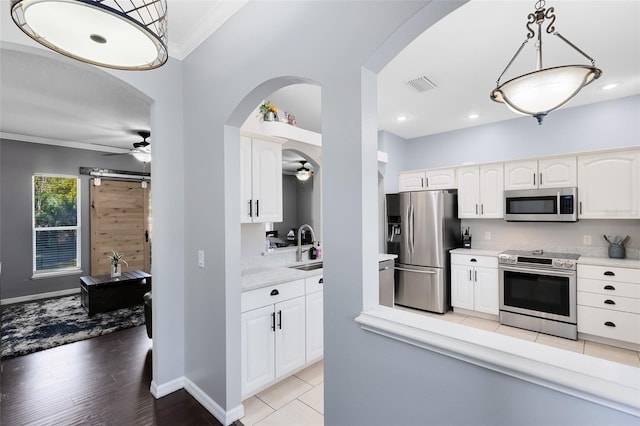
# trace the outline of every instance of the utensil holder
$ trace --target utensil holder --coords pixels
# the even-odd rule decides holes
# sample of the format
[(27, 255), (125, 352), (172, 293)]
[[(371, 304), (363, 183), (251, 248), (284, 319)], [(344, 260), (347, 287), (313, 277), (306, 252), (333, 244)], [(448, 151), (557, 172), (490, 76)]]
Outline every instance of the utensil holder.
[(623, 259), (626, 257), (626, 253), (625, 246), (621, 244), (610, 244), (608, 248), (608, 254), (610, 258), (616, 258)]

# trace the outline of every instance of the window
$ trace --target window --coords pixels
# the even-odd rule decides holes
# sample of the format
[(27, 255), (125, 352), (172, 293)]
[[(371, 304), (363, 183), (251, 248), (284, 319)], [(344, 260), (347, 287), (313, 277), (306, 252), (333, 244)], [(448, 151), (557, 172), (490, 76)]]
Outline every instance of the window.
[(34, 276), (54, 275), (80, 271), (80, 218), (78, 209), (80, 197), (79, 190), (79, 181), (78, 177), (46, 175), (33, 175), (33, 266)]

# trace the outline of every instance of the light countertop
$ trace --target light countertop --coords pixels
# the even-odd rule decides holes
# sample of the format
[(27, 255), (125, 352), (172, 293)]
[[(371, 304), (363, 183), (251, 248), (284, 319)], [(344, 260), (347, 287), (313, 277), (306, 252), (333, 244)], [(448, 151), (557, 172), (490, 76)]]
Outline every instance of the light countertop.
[(623, 267), (630, 268), (636, 268), (640, 269), (640, 260), (634, 259), (620, 259), (600, 257), (585, 257), (581, 256), (577, 261), (578, 264), (587, 264), (601, 266)]
[(389, 260), (393, 260), (397, 258), (398, 256), (394, 254), (388, 254), (380, 253), (378, 257), (378, 262), (381, 262)]
[(450, 253), (455, 254), (463, 254), (481, 256), (492, 256), (496, 257), (504, 250), (495, 250), (479, 249), (475, 249), (457, 248), (450, 250)]

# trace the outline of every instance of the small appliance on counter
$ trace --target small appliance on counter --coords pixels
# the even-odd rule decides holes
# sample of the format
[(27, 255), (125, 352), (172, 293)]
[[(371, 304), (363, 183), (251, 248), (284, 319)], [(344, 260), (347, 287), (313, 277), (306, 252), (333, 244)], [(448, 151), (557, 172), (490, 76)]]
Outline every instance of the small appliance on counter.
[(463, 238), (463, 248), (471, 249), (471, 240), (472, 238), (470, 232), (470, 227), (466, 227), (465, 229), (464, 227)]

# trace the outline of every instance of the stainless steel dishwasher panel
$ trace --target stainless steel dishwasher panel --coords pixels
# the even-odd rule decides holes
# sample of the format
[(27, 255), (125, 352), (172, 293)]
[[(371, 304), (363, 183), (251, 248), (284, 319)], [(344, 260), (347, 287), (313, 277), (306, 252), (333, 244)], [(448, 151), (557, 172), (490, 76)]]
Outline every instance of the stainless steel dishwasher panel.
[(379, 304), (385, 306), (394, 307), (395, 290), (394, 267), (394, 260), (379, 261)]

